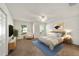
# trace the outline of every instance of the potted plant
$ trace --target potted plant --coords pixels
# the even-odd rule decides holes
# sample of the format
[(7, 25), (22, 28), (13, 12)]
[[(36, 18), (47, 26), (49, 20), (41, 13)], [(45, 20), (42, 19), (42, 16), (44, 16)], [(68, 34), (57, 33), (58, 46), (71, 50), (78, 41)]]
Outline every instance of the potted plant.
[(8, 45), (9, 49), (10, 50), (14, 50), (16, 47), (16, 40), (18, 36), (18, 30), (14, 29), (13, 30), (13, 36), (9, 43), (9, 47)]
[(13, 32), (13, 36), (17, 38), (18, 36), (18, 30), (14, 29)]

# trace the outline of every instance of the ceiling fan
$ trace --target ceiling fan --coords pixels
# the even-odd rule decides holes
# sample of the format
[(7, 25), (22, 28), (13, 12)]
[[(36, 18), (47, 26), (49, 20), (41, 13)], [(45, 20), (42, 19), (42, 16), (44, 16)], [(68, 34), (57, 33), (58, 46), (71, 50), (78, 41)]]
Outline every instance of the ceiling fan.
[(39, 16), (40, 20), (43, 22), (45, 22), (47, 19), (47, 17), (43, 15), (44, 16)]

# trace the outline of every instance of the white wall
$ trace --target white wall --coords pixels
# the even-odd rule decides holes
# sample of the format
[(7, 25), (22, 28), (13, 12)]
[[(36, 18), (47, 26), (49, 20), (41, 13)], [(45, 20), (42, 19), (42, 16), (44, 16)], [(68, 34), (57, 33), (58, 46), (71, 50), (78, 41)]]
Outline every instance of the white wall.
[(79, 16), (77, 15), (73, 16), (70, 17), (57, 20), (55, 20), (49, 24), (52, 24), (60, 22), (64, 22), (64, 27), (65, 29), (69, 29), (73, 31), (71, 33), (73, 38), (72, 41), (73, 39), (73, 44), (79, 45)]
[(78, 36), (79, 35), (78, 31), (79, 33), (78, 28), (78, 22), (77, 24), (79, 17), (77, 16), (72, 16), (74, 17), (70, 17), (62, 20), (65, 24), (65, 29), (71, 29), (72, 30), (72, 34), (71, 32), (72, 36), (73, 40), (72, 38), (73, 41), (73, 44), (79, 45), (79, 41)]
[[(79, 45), (79, 4), (77, 4), (73, 6), (69, 6), (65, 9), (67, 9), (67, 11), (63, 12), (63, 16), (62, 16), (55, 20), (54, 18), (50, 23), (52, 24), (58, 22), (64, 22), (65, 26), (65, 29), (71, 29), (72, 30), (73, 44)], [(61, 13), (62, 15), (62, 12)], [(65, 14), (65, 12), (66, 12), (66, 13)], [(69, 16), (68, 17), (68, 15), (69, 15)]]
[[(0, 7), (7, 15), (7, 23), (6, 27), (7, 25), (6, 32), (7, 30), (5, 42), (4, 44), (5, 46), (3, 54), (6, 55), (8, 55), (8, 43), (9, 39), (8, 30), (8, 26), (9, 24), (13, 25), (13, 21), (11, 16), (8, 10), (8, 9), (5, 4), (1, 3), (0, 2)], [(0, 39), (1, 39), (1, 38), (0, 37)]]

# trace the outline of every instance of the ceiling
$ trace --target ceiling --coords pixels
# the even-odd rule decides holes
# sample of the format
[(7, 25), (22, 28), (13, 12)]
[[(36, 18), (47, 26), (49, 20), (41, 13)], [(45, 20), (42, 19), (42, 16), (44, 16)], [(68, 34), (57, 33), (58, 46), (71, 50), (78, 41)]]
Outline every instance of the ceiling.
[(47, 22), (53, 21), (54, 20), (58, 20), (73, 16), (74, 16), (79, 14), (78, 9), (79, 11), (79, 4), (76, 4), (70, 5), (67, 3), (8, 3), (6, 4), (13, 18), (13, 19), (17, 20), (30, 21), (40, 21), (39, 16), (46, 16), (47, 18)]

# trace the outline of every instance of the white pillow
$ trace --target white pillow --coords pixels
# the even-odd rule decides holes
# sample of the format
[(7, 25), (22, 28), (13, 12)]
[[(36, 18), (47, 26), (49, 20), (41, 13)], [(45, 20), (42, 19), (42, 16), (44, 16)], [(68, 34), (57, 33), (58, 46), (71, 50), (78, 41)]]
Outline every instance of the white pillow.
[(59, 37), (57, 33), (51, 33), (53, 34), (48, 34), (48, 38), (56, 39), (60, 38)]

